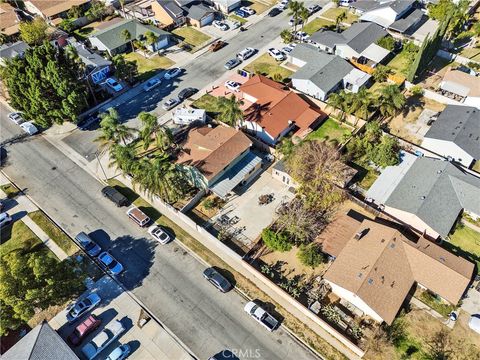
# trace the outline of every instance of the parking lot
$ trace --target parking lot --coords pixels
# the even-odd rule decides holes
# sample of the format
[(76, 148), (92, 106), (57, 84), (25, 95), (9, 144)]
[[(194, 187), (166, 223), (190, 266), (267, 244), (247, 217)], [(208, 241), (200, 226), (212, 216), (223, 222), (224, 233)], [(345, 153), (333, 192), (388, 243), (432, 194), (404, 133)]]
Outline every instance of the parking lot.
[[(108, 276), (105, 276), (95, 283), (91, 284), (90, 289), (86, 291), (85, 296), (93, 292), (97, 293), (102, 299), (101, 303), (91, 313), (97, 316), (102, 322), (99, 328), (85, 338), (79, 346), (72, 348), (81, 359), (84, 358), (80, 348), (86, 344), (102, 330), (105, 326), (118, 319), (126, 330), (101, 353), (101, 357), (105, 358), (116, 348), (122, 344), (129, 344), (132, 353), (127, 357), (132, 360), (149, 359), (169, 360), (174, 359), (183, 360), (192, 359), (188, 353), (161, 327), (152, 318), (141, 328), (137, 325), (141, 312), (141, 307)], [(66, 311), (64, 310), (55, 316), (49, 323), (65, 341), (72, 332), (87, 316), (71, 325), (66, 322)]]

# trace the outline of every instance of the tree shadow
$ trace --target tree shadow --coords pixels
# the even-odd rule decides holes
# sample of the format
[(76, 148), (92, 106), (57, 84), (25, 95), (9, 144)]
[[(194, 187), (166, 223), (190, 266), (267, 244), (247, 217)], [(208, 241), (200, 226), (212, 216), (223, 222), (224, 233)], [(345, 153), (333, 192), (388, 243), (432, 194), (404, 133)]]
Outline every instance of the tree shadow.
[(88, 234), (91, 239), (93, 240), (104, 249), (108, 248), (111, 241), (111, 239), (107, 232), (106, 232), (102, 229), (98, 229)]

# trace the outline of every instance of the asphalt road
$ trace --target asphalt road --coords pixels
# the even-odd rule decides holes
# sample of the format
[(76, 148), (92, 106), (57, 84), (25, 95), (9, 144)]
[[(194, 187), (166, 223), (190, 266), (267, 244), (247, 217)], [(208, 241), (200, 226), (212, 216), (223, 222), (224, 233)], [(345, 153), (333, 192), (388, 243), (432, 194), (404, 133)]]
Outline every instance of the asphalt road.
[[(179, 338), (201, 359), (206, 359), (213, 354), (225, 349), (240, 351), (251, 356), (241, 356), (242, 359), (255, 358), (270, 359), (316, 359), (312, 354), (281, 328), (271, 334), (243, 312), (244, 299), (234, 291), (223, 295), (201, 277), (204, 266), (175, 243), (162, 246), (148, 237), (146, 231), (139, 228), (126, 217), (125, 208), (119, 209), (101, 195), (102, 184), (73, 162), (41, 136), (37, 136), (6, 146), (8, 158), (3, 171), (61, 226), (71, 235), (84, 231), (90, 234), (105, 249), (109, 249), (117, 259), (123, 263), (126, 270), (119, 280), (131, 291)], [(7, 119), (8, 109), (0, 103), (0, 142), (22, 132), (20, 128)]]

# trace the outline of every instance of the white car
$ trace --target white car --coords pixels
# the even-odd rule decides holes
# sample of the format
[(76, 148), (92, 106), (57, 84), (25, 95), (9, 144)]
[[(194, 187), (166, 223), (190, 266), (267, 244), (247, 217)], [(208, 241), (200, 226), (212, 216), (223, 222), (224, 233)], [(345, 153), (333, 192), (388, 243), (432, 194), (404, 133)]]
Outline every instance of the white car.
[(169, 80), (174, 78), (180, 75), (182, 71), (180, 68), (174, 68), (167, 70), (165, 74), (164, 75), (164, 79)]
[(130, 354), (131, 350), (130, 346), (128, 344), (124, 344), (119, 346), (110, 353), (110, 355), (104, 360), (122, 360), (124, 359)]
[(227, 31), (229, 28), (227, 24), (221, 21), (217, 20), (216, 20), (214, 21), (213, 22), (213, 26), (223, 31)]
[(38, 131), (37, 127), (31, 122), (23, 122), (25, 123), (21, 123), (20, 126), (28, 135), (33, 135), (37, 133)]
[(268, 54), (276, 60), (278, 61), (282, 61), (285, 60), (286, 57), (285, 54), (278, 50), (274, 48), (270, 48), (269, 50), (268, 48)]
[(8, 118), (16, 124), (18, 125), (26, 121), (23, 119), (22, 114), (19, 112), (13, 112), (8, 115)]
[(226, 80), (225, 84), (224, 84), (226, 88), (234, 92), (238, 92), (240, 89), (241, 84), (237, 82), (229, 80), (227, 82)]
[(173, 108), (179, 104), (180, 102), (181, 101), (177, 98), (169, 98), (162, 106), (162, 108), (165, 110), (169, 110)]
[(12, 221), (12, 219), (7, 212), (4, 212), (0, 214), (0, 228), (11, 223)]
[(162, 80), (159, 78), (154, 78), (152, 79), (151, 79), (145, 84), (143, 88), (145, 91), (149, 91), (156, 87), (157, 86), (161, 84)]
[(106, 326), (103, 331), (98, 334), (88, 343), (81, 350), (84, 355), (86, 359), (90, 360), (94, 359), (97, 355), (105, 349), (116, 339), (125, 331), (125, 329), (122, 324), (119, 320), (115, 320)]
[(287, 46), (283, 47), (281, 50), (282, 52), (287, 54), (293, 51), (293, 47)]
[(101, 299), (100, 296), (95, 293), (92, 293), (83, 299), (77, 301), (68, 305), (66, 309), (66, 316), (68, 323), (72, 323), (81, 318), (85, 314), (96, 307), (100, 303)]
[(117, 275), (121, 273), (124, 269), (122, 265), (109, 253), (105, 251), (100, 254), (99, 253), (98, 259), (99, 261), (101, 266), (105, 268), (106, 271), (112, 275)]
[(278, 7), (278, 9), (283, 11), (284, 10), (288, 8), (288, 3), (284, 3), (282, 2)]
[(244, 61), (249, 58), (255, 54), (257, 50), (253, 48), (249, 47), (247, 47), (236, 55), (236, 57), (243, 61)]
[(152, 225), (148, 230), (149, 234), (160, 243), (163, 245), (168, 243), (171, 239), (169, 235), (159, 226), (157, 225)]
[(307, 10), (308, 10), (309, 14), (312, 14), (320, 10), (321, 8), (321, 6), (317, 4), (316, 4), (309, 6)]
[(240, 11), (241, 10), (248, 14), (249, 15), (254, 15), (256, 13), (255, 10), (254, 10), (249, 7), (243, 6), (244, 7), (240, 7)]
[(119, 92), (123, 90), (123, 86), (114, 79), (112, 78), (107, 78), (105, 82), (108, 87), (109, 87), (116, 92)]
[(294, 34), (294, 36), (295, 38), (301, 41), (306, 41), (311, 37), (307, 33), (302, 31), (299, 31)]

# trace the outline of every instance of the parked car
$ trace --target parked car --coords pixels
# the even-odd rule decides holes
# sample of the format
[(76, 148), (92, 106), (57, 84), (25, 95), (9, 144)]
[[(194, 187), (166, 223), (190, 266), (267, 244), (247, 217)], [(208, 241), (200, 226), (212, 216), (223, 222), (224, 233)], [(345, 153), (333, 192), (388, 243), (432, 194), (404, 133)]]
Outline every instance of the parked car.
[(123, 90), (123, 86), (114, 79), (112, 78), (107, 78), (105, 82), (108, 87), (109, 87), (116, 92), (119, 92)]
[(77, 326), (71, 334), (67, 337), (67, 341), (74, 346), (78, 346), (85, 338), (89, 334), (98, 329), (101, 323), (101, 319), (97, 318), (96, 316), (92, 314), (84, 320), (81, 324)]
[(133, 206), (126, 211), (127, 215), (138, 225), (142, 227), (146, 226), (150, 221), (150, 218), (138, 208), (135, 206)]
[(0, 228), (1, 228), (11, 223), (12, 222), (12, 218), (10, 216), (7, 212), (2, 212), (4, 213), (0, 213)]
[(29, 135), (33, 135), (37, 133), (38, 132), (38, 128), (32, 123), (34, 122), (24, 122), (20, 124), (20, 128)]
[(279, 7), (275, 7), (273, 8), (269, 11), (267, 15), (270, 17), (274, 17), (281, 13), (282, 11)]
[(168, 243), (171, 239), (169, 235), (167, 233), (161, 226), (157, 225), (152, 225), (148, 230), (149, 234), (160, 243), (163, 245)]
[(254, 55), (257, 51), (256, 49), (249, 47), (247, 47), (236, 55), (236, 57), (243, 61), (244, 61)]
[(66, 309), (67, 314), (66, 315), (67, 320), (70, 324), (80, 319), (85, 314), (93, 309), (99, 304), (101, 300), (100, 296), (95, 293), (92, 293), (82, 299), (80, 299), (75, 302), (68, 305)]
[(203, 273), (204, 278), (206, 279), (219, 290), (224, 293), (225, 293), (232, 289), (232, 285), (231, 284), (228, 280), (212, 267), (205, 269)]
[(102, 351), (116, 339), (125, 331), (125, 329), (122, 324), (119, 320), (115, 320), (106, 326), (102, 332), (97, 335), (88, 343), (82, 348), (82, 352), (88, 360), (92, 360)]
[(480, 315), (476, 314), (474, 314), (470, 317), (468, 325), (471, 329), (479, 334), (480, 334)]
[(293, 48), (289, 46), (286, 46), (282, 48), (281, 51), (286, 54), (288, 54), (293, 51)]
[(268, 54), (276, 60), (278, 61), (282, 61), (285, 60), (286, 57), (285, 54), (278, 50), (274, 48), (269, 48), (268, 50)]
[(302, 24), (303, 22), (304, 21), (300, 18), (297, 18), (295, 22), (295, 18), (292, 17), (289, 21), (289, 25), (293, 27), (293, 26), (297, 25), (297, 26)]
[(12, 112), (8, 114), (9, 121), (10, 120), (14, 122), (14, 123), (18, 125), (26, 121), (27, 120), (23, 119), (22, 114), (19, 112)]
[(101, 251), (101, 247), (97, 244), (84, 232), (81, 232), (75, 236), (75, 239), (81, 248), (89, 255), (93, 257), (94, 257), (98, 256)]
[(179, 104), (180, 102), (181, 101), (177, 98), (169, 98), (162, 106), (162, 108), (165, 110), (169, 110), (173, 108)]
[(284, 10), (288, 8), (288, 3), (282, 3), (284, 2), (280, 3), (280, 5), (278, 5), (278, 9), (283, 11)]
[(229, 28), (229, 26), (225, 23), (221, 21), (217, 20), (213, 21), (213, 26), (223, 31), (227, 31)]
[(232, 351), (228, 350), (223, 350), (218, 353), (210, 357), (208, 360), (240, 360)]
[(152, 79), (151, 79), (145, 84), (143, 88), (145, 91), (149, 91), (156, 87), (157, 86), (161, 84), (162, 80), (159, 78), (154, 78)]
[(164, 75), (164, 79), (169, 80), (174, 78), (178, 76), (182, 73), (182, 69), (178, 68), (174, 68), (167, 70)]
[(301, 31), (299, 31), (293, 34), (295, 39), (297, 39), (301, 41), (307, 41), (310, 37), (310, 35), (305, 32)]
[(310, 15), (320, 10), (321, 8), (321, 6), (317, 4), (316, 4), (309, 6), (307, 9)]
[(209, 51), (214, 52), (218, 51), (219, 50), (225, 46), (227, 45), (227, 43), (221, 40), (217, 40), (210, 45), (209, 50)]
[(237, 57), (226, 62), (224, 66), (227, 70), (233, 69), (234, 68), (240, 64), (241, 64), (242, 61), (239, 59)]
[(180, 91), (179, 95), (178, 93), (178, 98), (183, 101), (183, 100), (187, 99), (199, 91), (195, 88), (191, 87), (188, 87)]
[(98, 259), (101, 266), (109, 273), (114, 276), (118, 275), (124, 270), (123, 265), (116, 260), (109, 252), (105, 251), (100, 254), (99, 253)]
[(128, 199), (113, 187), (109, 186), (105, 186), (101, 191), (103, 196), (107, 198), (111, 201), (118, 207), (126, 206), (130, 204), (129, 203)]
[(107, 360), (122, 360), (124, 359), (130, 354), (131, 350), (130, 346), (127, 344), (123, 344), (114, 349), (106, 359)]
[(235, 10), (235, 15), (236, 15), (242, 18), (246, 18), (250, 15), (244, 11), (240, 9), (236, 9), (238, 10)]
[(227, 80), (229, 81), (226, 81), (224, 85), (225, 85), (226, 88), (234, 92), (238, 92), (240, 89), (241, 84), (235, 81)]
[(90, 115), (79, 122), (77, 124), (78, 128), (82, 129), (80, 130), (85, 130), (87, 129), (93, 124), (100, 121), (101, 120), (99, 115), (100, 115), (98, 111), (96, 111), (90, 114)]
[(279, 324), (278, 320), (277, 320), (262, 308), (258, 305), (252, 301), (250, 301), (245, 305), (244, 310), (253, 318), (268, 330), (273, 332)]
[(250, 9), (252, 8), (245, 6), (243, 6), (238, 9), (244, 12), (250, 16), (255, 14), (256, 13), (254, 9)]
[(232, 29), (236, 29), (240, 27), (241, 27), (241, 23), (237, 21), (236, 21), (232, 23)]

